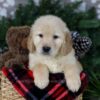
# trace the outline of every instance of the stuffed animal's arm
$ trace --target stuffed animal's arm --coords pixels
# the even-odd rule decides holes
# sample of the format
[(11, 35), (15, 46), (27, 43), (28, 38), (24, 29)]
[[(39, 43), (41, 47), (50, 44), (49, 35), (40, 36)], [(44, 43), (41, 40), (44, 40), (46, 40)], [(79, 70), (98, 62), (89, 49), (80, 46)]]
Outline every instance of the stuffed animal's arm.
[(6, 52), (0, 55), (0, 68), (2, 68), (9, 59), (13, 58), (13, 56), (11, 52), (9, 51)]
[(11, 67), (15, 65), (19, 65), (24, 66), (24, 63), (28, 61), (28, 56), (26, 55), (15, 55), (17, 56), (13, 58), (8, 60), (5, 64), (6, 67)]

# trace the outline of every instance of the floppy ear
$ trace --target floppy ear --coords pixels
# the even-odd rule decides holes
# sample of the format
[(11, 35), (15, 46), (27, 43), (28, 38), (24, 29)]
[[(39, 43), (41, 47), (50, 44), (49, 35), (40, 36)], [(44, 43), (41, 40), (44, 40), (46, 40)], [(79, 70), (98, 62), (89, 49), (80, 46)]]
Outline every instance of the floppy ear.
[(71, 53), (72, 47), (73, 44), (72, 43), (71, 33), (70, 32), (66, 32), (65, 35), (65, 39), (61, 47), (60, 51), (60, 55), (64, 56), (68, 54), (70, 51)]
[(32, 38), (33, 33), (30, 33), (30, 34), (27, 41), (27, 46), (30, 53), (33, 53), (35, 50), (35, 48)]

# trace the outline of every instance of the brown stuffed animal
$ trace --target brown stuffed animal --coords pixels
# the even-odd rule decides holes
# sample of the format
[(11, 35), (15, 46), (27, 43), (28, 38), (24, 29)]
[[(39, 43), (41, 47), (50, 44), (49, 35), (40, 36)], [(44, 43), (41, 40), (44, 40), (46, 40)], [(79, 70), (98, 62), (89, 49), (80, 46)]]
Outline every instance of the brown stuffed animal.
[(8, 45), (9, 50), (0, 56), (0, 67), (4, 66), (5, 65), (7, 67), (9, 67), (15, 64), (22, 64), (26, 62), (28, 62), (28, 55), (27, 42), (27, 38), (30, 32), (30, 27), (28, 26), (22, 26), (18, 27), (12, 27), (9, 29), (8, 30), (6, 37), (6, 41)]

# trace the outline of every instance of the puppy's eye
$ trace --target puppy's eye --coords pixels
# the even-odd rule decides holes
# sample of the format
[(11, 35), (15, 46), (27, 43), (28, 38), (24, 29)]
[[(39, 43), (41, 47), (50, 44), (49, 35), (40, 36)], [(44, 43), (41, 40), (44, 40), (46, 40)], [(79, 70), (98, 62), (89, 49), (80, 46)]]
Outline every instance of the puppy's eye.
[(43, 38), (43, 34), (38, 34), (39, 37)]
[(58, 39), (60, 37), (56, 35), (53, 36), (54, 39)]

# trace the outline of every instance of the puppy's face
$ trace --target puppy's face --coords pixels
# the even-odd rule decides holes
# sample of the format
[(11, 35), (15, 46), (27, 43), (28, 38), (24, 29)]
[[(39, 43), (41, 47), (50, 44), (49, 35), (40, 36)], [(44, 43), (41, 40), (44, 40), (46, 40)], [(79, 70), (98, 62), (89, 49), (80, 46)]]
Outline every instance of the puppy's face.
[(60, 49), (62, 44), (63, 44), (64, 36), (65, 35), (59, 32), (56, 32), (52, 29), (51, 31), (49, 28), (45, 27), (46, 28), (42, 29), (39, 31), (34, 32), (33, 39), (34, 45), (36, 49), (36, 52), (43, 55), (56, 56), (58, 53)]
[[(31, 38), (33, 38), (28, 40), (33, 42), (32, 43), (31, 46), (32, 44), (34, 48), (36, 53), (41, 54), (47, 56), (51, 56), (53, 57), (61, 54), (62, 52), (62, 54), (66, 52), (67, 53), (69, 48), (72, 44), (68, 42), (72, 42), (70, 41), (70, 37), (69, 32), (67, 35), (66, 28), (65, 30), (62, 26), (64, 25), (59, 26), (61, 25), (59, 23), (49, 22), (43, 21), (45, 22), (38, 22), (33, 25), (31, 29)], [(70, 44), (70, 46), (68, 45), (66, 44)], [(30, 44), (31, 43), (27, 44), (30, 45)]]

